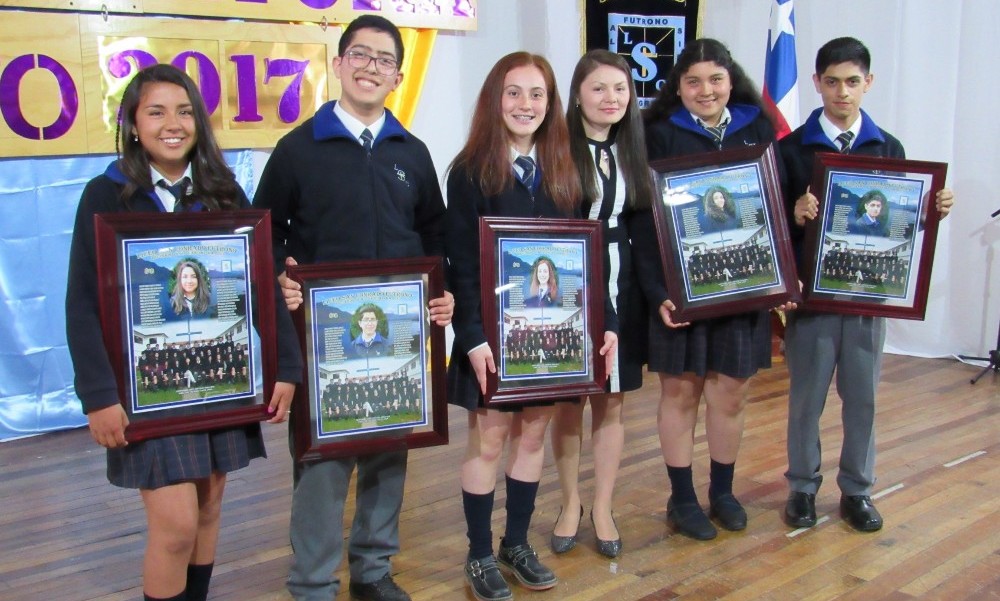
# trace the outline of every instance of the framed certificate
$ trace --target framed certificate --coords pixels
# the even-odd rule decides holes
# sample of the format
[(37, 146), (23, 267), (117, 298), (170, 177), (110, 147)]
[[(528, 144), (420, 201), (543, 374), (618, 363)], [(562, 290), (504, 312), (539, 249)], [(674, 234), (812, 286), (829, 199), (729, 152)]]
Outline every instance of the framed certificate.
[(674, 321), (682, 322), (775, 307), (800, 298), (794, 260), (776, 168), (774, 145), (767, 145), (660, 160), (650, 163), (656, 174), (658, 197), (653, 209), (668, 295), (675, 306)]
[(444, 330), (431, 324), (428, 300), (443, 296), (443, 266), (440, 258), (402, 259), (289, 266), (288, 276), (302, 285), (304, 304), (293, 315), (306, 361), (304, 383), (297, 388), (292, 422), (296, 460), (300, 461), (439, 445), (448, 443)]
[(190, 213), (120, 213), (95, 215), (100, 307), (105, 346), (118, 379), (120, 397), (130, 421), (125, 437), (130, 441), (228, 427), (266, 419), (266, 404), (273, 390), (276, 371), (273, 270), (270, 223), (266, 211), (237, 211)]
[(606, 376), (605, 362), (596, 352), (603, 344), (604, 326), (603, 253), (600, 222), (576, 219), (539, 219), (483, 217), (480, 222), (482, 297), (482, 317), (488, 342), (495, 358), (497, 374), (487, 373), (486, 406), (491, 407), (603, 393)]
[(819, 200), (819, 216), (807, 224), (803, 262), (803, 290), (806, 308), (841, 313), (916, 319), (924, 319), (939, 220), (934, 196), (944, 185), (948, 165), (940, 163), (825, 153), (816, 154), (812, 190)]

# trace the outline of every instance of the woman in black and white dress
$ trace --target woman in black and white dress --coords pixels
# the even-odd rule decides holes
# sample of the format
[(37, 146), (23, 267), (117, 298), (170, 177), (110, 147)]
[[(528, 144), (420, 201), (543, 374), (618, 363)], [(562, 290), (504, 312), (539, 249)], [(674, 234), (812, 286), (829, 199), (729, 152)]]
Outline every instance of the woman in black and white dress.
[[(603, 395), (589, 397), (592, 414), (592, 437), (595, 471), (595, 489), (591, 517), (595, 530), (598, 552), (613, 558), (621, 552), (621, 540), (612, 515), (612, 495), (624, 443), (622, 408), (624, 393), (641, 387), (646, 340), (644, 299), (633, 273), (629, 223), (636, 210), (650, 207), (654, 188), (647, 165), (642, 123), (628, 66), (624, 59), (606, 50), (593, 50), (581, 58), (574, 72), (568, 104), (567, 120), (570, 131), (572, 157), (580, 173), (584, 192), (583, 216), (602, 221), (605, 246), (604, 263), (608, 294), (618, 314), (619, 328), (618, 354)], [(552, 435), (552, 443), (560, 478), (563, 505), (550, 540), (555, 553), (567, 552), (574, 547), (583, 509), (578, 486), (582, 437), (582, 420), (585, 403), (573, 404), (558, 404)]]

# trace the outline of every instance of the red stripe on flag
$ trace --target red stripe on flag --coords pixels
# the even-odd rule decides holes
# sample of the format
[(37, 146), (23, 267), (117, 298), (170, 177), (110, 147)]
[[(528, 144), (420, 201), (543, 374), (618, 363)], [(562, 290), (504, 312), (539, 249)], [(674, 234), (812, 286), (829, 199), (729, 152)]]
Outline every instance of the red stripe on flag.
[(791, 133), (791, 129), (788, 124), (784, 116), (778, 108), (777, 105), (771, 97), (766, 85), (763, 90), (762, 97), (765, 109), (771, 119), (776, 131), (776, 138), (779, 140)]

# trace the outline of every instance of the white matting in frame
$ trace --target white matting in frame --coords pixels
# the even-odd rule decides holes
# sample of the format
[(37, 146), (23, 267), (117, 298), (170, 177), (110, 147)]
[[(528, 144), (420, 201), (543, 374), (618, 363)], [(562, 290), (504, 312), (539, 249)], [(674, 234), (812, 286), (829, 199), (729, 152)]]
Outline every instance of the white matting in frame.
[(911, 274), (915, 258), (920, 257), (922, 240), (918, 235), (920, 217), (924, 213), (932, 178), (932, 174), (909, 174), (905, 176), (886, 176), (833, 169), (827, 173), (826, 203), (820, 226), (823, 238), (813, 259), (817, 266), (812, 280), (813, 291), (834, 294), (849, 292), (857, 298), (890, 304), (901, 302), (906, 306), (913, 305), (917, 281)]
[(426, 355), (428, 331), (424, 316), (426, 303), (423, 281), (401, 281), (386, 283), (312, 288), (309, 292), (312, 321), (309, 343), (315, 362), (310, 371), (310, 399), (316, 419), (316, 438), (328, 441), (347, 436), (423, 426), (429, 424), (428, 379), (423, 367), (429, 364)]
[(676, 251), (682, 259), (685, 300), (689, 302), (725, 297), (783, 285), (781, 274), (775, 265), (775, 246), (768, 203), (764, 202), (759, 164), (753, 163), (691, 173), (664, 176), (664, 205), (672, 214), (678, 237)]
[(938, 226), (941, 218), (934, 201), (937, 192), (943, 189), (947, 171), (946, 163), (851, 154), (817, 153), (815, 157), (812, 189), (819, 200), (819, 217), (807, 223), (803, 243), (803, 292), (806, 308), (837, 313), (915, 319), (923, 319), (926, 311)]
[(121, 241), (124, 260), (125, 320), (131, 343), (128, 347), (130, 372), (129, 381), (131, 411), (136, 414), (250, 397), (248, 403), (259, 393), (255, 341), (251, 334), (252, 300), (248, 274), (250, 242), (246, 234), (131, 239)]
[(592, 378), (591, 350), (586, 335), (588, 331), (588, 294), (584, 270), (589, 264), (586, 241), (498, 236), (497, 264), (500, 316), (498, 340), (502, 341), (499, 371), (499, 390), (515, 387), (520, 383), (575, 381)]

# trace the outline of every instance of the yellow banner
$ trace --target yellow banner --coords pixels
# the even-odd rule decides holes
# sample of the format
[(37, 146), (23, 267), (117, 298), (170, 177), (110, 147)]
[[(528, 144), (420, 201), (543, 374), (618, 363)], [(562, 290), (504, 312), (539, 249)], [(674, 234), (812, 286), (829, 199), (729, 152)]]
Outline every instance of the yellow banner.
[(0, 157), (32, 156), (88, 153), (87, 128), (83, 117), (84, 69), (81, 55), (78, 16), (53, 14), (4, 13), (0, 23)]
[(334, 23), (347, 23), (362, 14), (380, 14), (400, 27), (428, 29), (463, 30), (477, 30), (478, 0), (167, 0), (77, 0), (70, 2), (63, 0), (0, 0), (0, 7), (38, 8), (52, 10), (67, 10), (71, 11), (227, 18), (285, 22), (306, 21)]
[[(114, 152), (118, 106), (125, 86), (140, 68), (157, 63), (170, 63), (185, 70), (199, 85), (222, 148), (271, 148), (281, 136), (308, 118), (328, 99), (339, 97), (340, 86), (331, 69), (342, 29), (338, 25), (325, 28), (312, 23), (287, 25), (166, 18), (78, 15), (51, 13), (5, 12), (0, 23), (0, 157), (13, 157)], [(436, 32), (402, 29), (406, 50), (403, 83), (386, 103), (405, 126), (410, 124), (421, 90)]]

